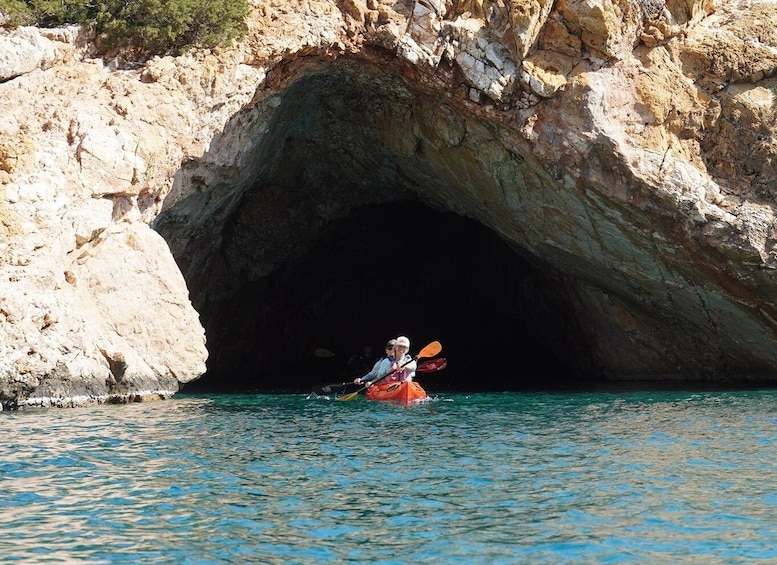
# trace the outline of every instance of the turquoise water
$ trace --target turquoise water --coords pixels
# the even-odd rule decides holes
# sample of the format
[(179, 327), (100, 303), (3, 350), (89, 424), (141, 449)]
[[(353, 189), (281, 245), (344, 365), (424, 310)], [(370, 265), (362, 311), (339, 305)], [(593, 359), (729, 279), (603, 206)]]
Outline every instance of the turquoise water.
[(3, 534), (1, 562), (160, 563), (748, 563), (777, 560), (777, 391), (690, 392), (443, 394), (423, 404), (406, 407), (365, 401), (338, 402), (297, 395), (178, 396), (164, 402), (71, 409), (30, 409), (0, 414), (3, 447), (0, 453), (0, 530)]

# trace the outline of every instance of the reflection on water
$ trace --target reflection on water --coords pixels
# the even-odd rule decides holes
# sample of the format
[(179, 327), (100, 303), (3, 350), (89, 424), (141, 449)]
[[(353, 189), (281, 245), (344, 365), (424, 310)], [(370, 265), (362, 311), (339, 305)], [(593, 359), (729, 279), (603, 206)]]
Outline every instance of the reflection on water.
[(411, 563), (706, 562), (749, 562), (777, 559), (777, 480), (773, 472), (777, 415), (777, 392), (767, 391), (702, 393), (677, 391), (654, 393), (448, 395), (410, 408), (359, 400), (347, 404), (295, 395), (179, 396), (164, 402), (73, 409), (27, 410), (0, 415), (4, 446), (0, 455), (0, 529), (4, 534), (3, 562), (75, 561), (79, 562), (256, 563), (381, 562)]

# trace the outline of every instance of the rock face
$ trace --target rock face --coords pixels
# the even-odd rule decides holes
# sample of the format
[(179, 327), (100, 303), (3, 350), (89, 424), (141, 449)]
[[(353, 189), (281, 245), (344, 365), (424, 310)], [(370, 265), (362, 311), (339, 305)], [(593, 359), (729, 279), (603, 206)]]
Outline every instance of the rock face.
[[(257, 335), (283, 334), (285, 340), (305, 332), (279, 324), (268, 298), (269, 277), (313, 247), (333, 224), (366, 208), (410, 201), (475, 220), (487, 228), (538, 274), (522, 302), (508, 280), (488, 282), (517, 300), (507, 305), (544, 347), (568, 358), (569, 369), (613, 379), (674, 378), (736, 381), (777, 378), (776, 194), (777, 179), (777, 10), (772, 2), (523, 0), (325, 1), (254, 0), (245, 41), (220, 51), (154, 59), (131, 70), (91, 55), (90, 44), (77, 28), (4, 30), (0, 40), (0, 400), (55, 405), (169, 396), (205, 372), (208, 355), (200, 315), (205, 316), (212, 367), (243, 370), (239, 356), (269, 371), (275, 345), (255, 353)], [(547, 328), (551, 310), (559, 329)], [(264, 382), (259, 369), (251, 386)]]

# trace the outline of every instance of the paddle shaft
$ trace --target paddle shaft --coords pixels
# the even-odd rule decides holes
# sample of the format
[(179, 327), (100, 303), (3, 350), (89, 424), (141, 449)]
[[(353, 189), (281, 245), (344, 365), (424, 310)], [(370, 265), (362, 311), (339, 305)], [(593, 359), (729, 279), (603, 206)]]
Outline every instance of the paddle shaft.
[(368, 384), (354, 392), (343, 396), (338, 399), (342, 401), (345, 400), (349, 400), (353, 399), (357, 397), (359, 393), (374, 385), (390, 376), (395, 374), (407, 365), (413, 361), (417, 360), (417, 358), (412, 358), (404, 363), (399, 367), (372, 381), (368, 382)]
[(378, 378), (368, 382), (367, 387), (372, 386), (385, 379), (399, 372), (406, 366), (415, 361), (417, 361), (418, 357), (410, 359), (399, 366), (395, 369)]

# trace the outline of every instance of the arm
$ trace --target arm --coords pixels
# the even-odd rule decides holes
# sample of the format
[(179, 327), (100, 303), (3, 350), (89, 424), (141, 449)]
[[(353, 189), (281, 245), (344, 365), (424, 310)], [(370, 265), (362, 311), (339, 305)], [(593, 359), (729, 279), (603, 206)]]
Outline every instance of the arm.
[(379, 380), (387, 374), (392, 370), (392, 361), (388, 358), (383, 358), (379, 363), (378, 367), (372, 371), (372, 375), (368, 380), (366, 375), (362, 378), (362, 382), (365, 382), (369, 387), (373, 383)]
[(373, 379), (371, 380), (377, 380), (384, 376), (391, 371), (392, 365), (392, 361), (388, 358), (384, 358), (380, 363), (380, 364)]
[(356, 378), (353, 382), (356, 384), (361, 384), (367, 381), (373, 380), (383, 375), (387, 371), (380, 372), (384, 361), (388, 360), (384, 358), (377, 361), (372, 368), (370, 372), (359, 378)]

